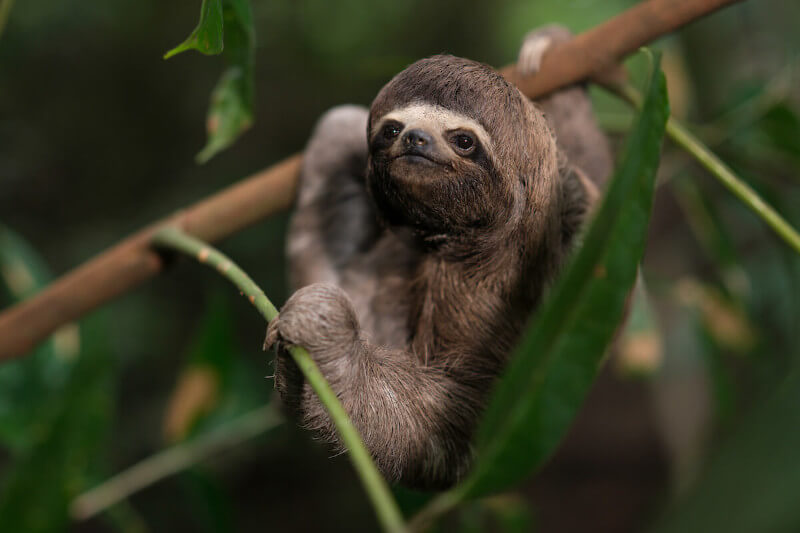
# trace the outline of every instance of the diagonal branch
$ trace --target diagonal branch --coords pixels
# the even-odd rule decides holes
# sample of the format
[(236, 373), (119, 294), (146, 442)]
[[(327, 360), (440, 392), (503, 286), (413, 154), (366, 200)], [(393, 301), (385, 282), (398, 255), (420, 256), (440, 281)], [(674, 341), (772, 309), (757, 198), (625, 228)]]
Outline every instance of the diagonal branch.
[[(24, 355), (61, 325), (77, 319), (97, 307), (129, 291), (164, 270), (163, 260), (149, 246), (154, 229), (165, 223), (170, 223), (205, 241), (215, 242), (292, 205), (301, 156), (293, 156), (223, 191), (137, 233), (85, 263), (59, 279), (34, 297), (0, 313), (0, 360)], [(533, 77), (519, 78), (513, 65), (502, 68), (501, 73), (519, 86), (528, 97), (535, 98), (574, 82), (599, 76), (618, 60), (642, 46), (692, 21), (739, 0), (646, 0), (619, 15), (563, 44), (556, 45), (545, 54), (540, 71)]]

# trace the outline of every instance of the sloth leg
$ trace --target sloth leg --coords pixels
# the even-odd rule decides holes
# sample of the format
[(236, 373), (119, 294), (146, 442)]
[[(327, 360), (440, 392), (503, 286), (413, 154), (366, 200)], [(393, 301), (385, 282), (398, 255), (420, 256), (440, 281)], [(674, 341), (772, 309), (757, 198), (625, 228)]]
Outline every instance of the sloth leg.
[[(556, 135), (558, 145), (566, 155), (571, 165), (576, 166), (584, 171), (594, 183), (602, 187), (612, 170), (612, 159), (608, 140), (598, 127), (592, 111), (591, 103), (585, 85), (579, 84), (555, 92), (535, 102), (544, 113)], [(551, 25), (535, 30), (527, 34), (520, 49), (517, 66), (522, 75), (532, 75), (538, 72), (542, 58), (551, 45), (571, 39), (573, 34), (563, 26)]]
[(270, 323), (265, 346), (277, 345), (275, 384), (287, 407), (300, 417), (304, 426), (316, 432), (318, 436), (342, 449), (336, 430), (327, 413), (284, 348), (292, 344), (305, 347), (331, 385), (360, 434), (380, 470), (390, 481), (420, 488), (443, 488), (453, 484), (465, 474), (470, 458), (469, 433), (478, 415), (482, 394), (473, 388), (458, 382), (441, 369), (423, 366), (412, 354), (399, 350), (388, 350), (370, 343), (364, 338), (351, 302), (346, 293), (336, 285), (318, 283), (299, 289), (285, 304), (278, 317)]
[(295, 288), (317, 282), (339, 283), (341, 271), (354, 257), (372, 244), (378, 236), (379, 227), (365, 188), (365, 173), (367, 162), (367, 148), (366, 129), (368, 110), (364, 107), (348, 105), (334, 108), (325, 113), (318, 122), (305, 151), (301, 170), (296, 209), (291, 219), (287, 240), (287, 252), (290, 269), (290, 284)]

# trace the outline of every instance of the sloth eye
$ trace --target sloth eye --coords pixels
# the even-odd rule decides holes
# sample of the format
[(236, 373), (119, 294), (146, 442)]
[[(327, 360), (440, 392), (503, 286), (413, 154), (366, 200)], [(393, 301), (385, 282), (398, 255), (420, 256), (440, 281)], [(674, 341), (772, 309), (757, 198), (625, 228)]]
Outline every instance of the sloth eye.
[(398, 136), (401, 130), (400, 126), (394, 123), (390, 123), (383, 127), (383, 136), (388, 139), (394, 138)]
[(468, 152), (474, 147), (475, 143), (474, 139), (469, 135), (462, 133), (454, 136), (452, 140), (453, 144), (460, 150), (463, 152)]

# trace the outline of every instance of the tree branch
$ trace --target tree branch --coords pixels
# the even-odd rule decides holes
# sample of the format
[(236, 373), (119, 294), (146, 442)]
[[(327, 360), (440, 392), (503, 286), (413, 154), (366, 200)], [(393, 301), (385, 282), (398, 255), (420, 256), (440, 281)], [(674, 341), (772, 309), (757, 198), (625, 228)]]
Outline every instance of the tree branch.
[[(168, 222), (205, 241), (213, 242), (230, 235), (270, 215), (288, 208), (293, 199), (301, 158), (296, 155), (217, 194), (135, 234), (62, 277), (34, 297), (11, 308), (0, 314), (0, 360), (22, 355), (29, 351), (61, 325), (79, 318), (95, 308), (134, 288), (161, 271), (164, 265), (160, 258), (149, 246), (154, 229)], [(513, 64), (500, 71), (529, 97), (536, 98), (556, 89), (584, 79), (601, 77), (618, 60), (657, 38), (718, 9), (742, 0), (646, 0), (595, 28), (577, 36), (573, 40), (555, 46), (545, 54), (540, 71), (534, 76), (524, 78), (518, 77)]]
[(295, 155), (196, 204), (140, 231), (57, 280), (34, 297), (15, 306), (0, 314), (0, 360), (24, 354), (49, 335), (60, 325), (72, 321), (99, 306), (127, 292), (162, 271), (164, 264), (158, 253), (151, 248), (151, 238), (156, 229), (165, 224), (174, 225), (207, 242), (214, 242), (246, 227), (271, 214), (285, 210), (291, 205), (295, 192), (296, 177), (300, 169), (301, 156)]

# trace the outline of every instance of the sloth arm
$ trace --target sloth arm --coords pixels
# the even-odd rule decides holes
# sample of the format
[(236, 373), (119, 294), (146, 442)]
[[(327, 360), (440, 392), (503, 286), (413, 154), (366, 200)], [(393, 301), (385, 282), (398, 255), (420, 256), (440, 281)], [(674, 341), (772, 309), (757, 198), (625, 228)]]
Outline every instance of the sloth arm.
[(300, 175), (296, 206), (288, 231), (287, 249), (290, 271), (290, 284), (294, 289), (316, 282), (342, 283), (342, 272), (358, 257), (374, 245), (380, 234), (380, 227), (365, 188), (365, 172), (367, 164), (366, 127), (368, 112), (363, 106), (345, 105), (328, 110), (318, 121), (305, 152)]
[(478, 387), (440, 367), (424, 365), (417, 356), (405, 350), (383, 348), (372, 343), (365, 337), (348, 296), (336, 285), (319, 283), (299, 289), (287, 302), (277, 318), (269, 324), (266, 345), (277, 345), (276, 384), (287, 407), (300, 417), (304, 426), (314, 431), (323, 439), (342, 447), (332, 421), (290, 357), (285, 352), (285, 346), (298, 345), (307, 349), (330, 384), (350, 416), (381, 471), (390, 481), (423, 488), (441, 488), (453, 484), (464, 474), (468, 464), (471, 429), (478, 414), (482, 397)]

